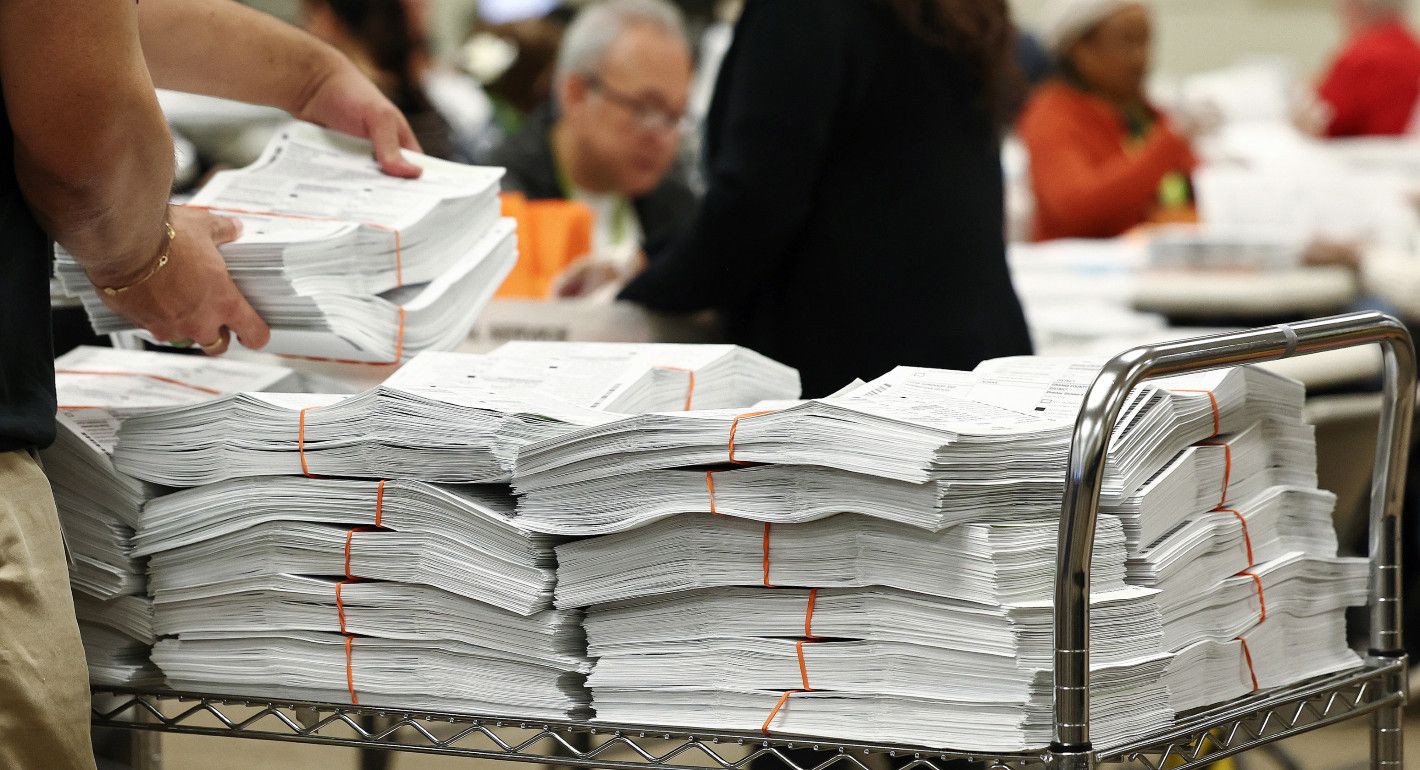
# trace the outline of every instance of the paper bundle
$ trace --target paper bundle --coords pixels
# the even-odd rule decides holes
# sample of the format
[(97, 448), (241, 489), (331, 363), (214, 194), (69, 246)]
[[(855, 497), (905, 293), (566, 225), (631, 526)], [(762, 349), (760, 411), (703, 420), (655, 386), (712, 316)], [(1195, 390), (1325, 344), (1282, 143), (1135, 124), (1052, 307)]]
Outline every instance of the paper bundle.
[(58, 406), (56, 443), (41, 454), (50, 481), (71, 558), (70, 579), (93, 682), (120, 685), (147, 677), (147, 650), (153, 642), (151, 608), (145, 594), (145, 561), (134, 555), (132, 539), (144, 504), (165, 490), (118, 472), (110, 459), (120, 422), (153, 409), (205, 400), (219, 393), (293, 385), (293, 372), (284, 368), (173, 354), (80, 347), (56, 359)]
[[(1059, 516), (1069, 442), (1084, 392), (1099, 371), (1097, 361), (1019, 358), (987, 362), (972, 373), (903, 368), (825, 399), (797, 404), (639, 415), (602, 423), (530, 444), (519, 452), (513, 481), (520, 525), (539, 532), (592, 537), (558, 546), (557, 605), (587, 608), (593, 703), (599, 720), (712, 726), (850, 739), (896, 741), (971, 751), (1036, 749), (1051, 740), (1052, 604)], [(1263, 655), (1297, 655), (1303, 664), (1291, 671), (1271, 661), (1258, 687), (1292, 683), (1354, 662), (1330, 633), (1277, 645), (1278, 627), (1345, 626), (1340, 614), (1364, 592), (1364, 564), (1337, 559), (1331, 495), (1316, 489), (1315, 434), (1302, 418), (1301, 384), (1259, 370), (1243, 368), (1155, 380), (1132, 392), (1111, 437), (1092, 568), (1092, 729), (1097, 745), (1110, 746), (1162, 728), (1179, 712), (1237, 696), (1235, 669), (1215, 687), (1182, 681), (1192, 663), (1237, 666), (1236, 650), (1251, 641)]]
[(800, 391), (797, 372), (744, 349), (725, 345), (581, 344), (519, 345), (488, 355), (424, 353), (373, 390), (354, 396), (244, 394), (154, 415), (125, 425), (116, 460), (126, 472), (155, 483), (185, 487), (247, 476), (310, 475), (484, 483), (508, 481), (519, 447), (581, 427), (617, 419), (619, 410), (647, 408), (672, 410), (694, 405), (721, 407), (796, 397)]
[[(590, 427), (530, 445), (519, 454), (515, 486), (519, 493), (649, 470), (746, 463), (820, 467), (913, 484), (937, 484), (941, 509), (919, 513), (936, 529), (980, 517), (983, 511), (1006, 506), (1001, 518), (1048, 517), (1058, 512), (1070, 437), (1083, 392), (1098, 374), (1099, 362), (1062, 359), (1013, 358), (986, 362), (973, 373), (903, 368), (839, 395), (774, 410), (644, 415)], [(1159, 380), (1140, 387), (1131, 396), (1111, 439), (1104, 494), (1106, 505), (1117, 504), (1134, 493), (1179, 452), (1195, 442), (1239, 431), (1268, 416), (1299, 414), (1304, 391), (1298, 383), (1256, 369), (1244, 368)]]
[[(418, 179), (401, 179), (380, 174), (367, 143), (304, 124), (292, 124), (275, 135), (258, 161), (244, 169), (218, 173), (189, 204), (241, 220), (242, 236), (219, 248), (238, 287), (273, 329), (269, 352), (383, 363), (397, 362), (423, 350), (453, 348), (466, 336), (477, 316), (517, 259), (514, 223), (499, 219), (498, 185), (503, 169), (462, 166), (406, 151), (406, 157), (424, 170)], [(80, 267), (63, 249), (57, 251), (56, 273), (69, 295), (82, 298), (97, 333), (131, 330), (132, 326), (102, 303)]]
[[(121, 432), (120, 466), (185, 489), (146, 505), (134, 552), (148, 558), (158, 641), (152, 657), (172, 684), (238, 694), (268, 688), (343, 702), (548, 717), (583, 715), (590, 701), (583, 679), (590, 669), (579, 610), (553, 607), (557, 538), (518, 527), (507, 485), (440, 485), (421, 480), (492, 481), (509, 477), (516, 449), (532, 439), (619, 416), (618, 410), (686, 408), (698, 403), (721, 407), (798, 394), (797, 372), (733, 346), (531, 344), (510, 346), (488, 356), (424, 353), (380, 387), (353, 397), (250, 393), (150, 416)], [(1115, 569), (1122, 584), (1123, 552)]]
[(172, 684), (231, 693), (262, 685), (349, 702), (442, 708), (548, 717), (578, 714), (588, 702), (579, 677), (588, 671), (578, 613), (552, 609), (553, 539), (517, 529), (510, 520), (511, 502), (505, 488), (437, 487), (422, 482), (273, 478), (239, 480), (181, 491), (147, 505), (135, 552), (150, 557), (149, 589), (154, 599), (154, 628), (162, 636), (152, 657)]

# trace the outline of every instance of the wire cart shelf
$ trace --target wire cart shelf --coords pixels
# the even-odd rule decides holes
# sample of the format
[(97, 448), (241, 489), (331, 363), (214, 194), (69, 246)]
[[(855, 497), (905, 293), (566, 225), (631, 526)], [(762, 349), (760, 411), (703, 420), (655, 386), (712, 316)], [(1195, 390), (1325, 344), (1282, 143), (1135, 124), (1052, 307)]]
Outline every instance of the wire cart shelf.
[[(1378, 313), (1359, 313), (1137, 348), (1110, 360), (1089, 390), (1075, 427), (1062, 513), (1055, 593), (1055, 741), (1033, 752), (989, 754), (786, 736), (436, 712), (132, 687), (95, 687), (94, 726), (271, 740), (617, 770), (739, 770), (751, 766), (773, 770), (871, 770), (886, 757), (897, 770), (954, 770), (965, 765), (994, 770), (1079, 770), (1120, 763), (1156, 770), (1189, 770), (1302, 732), (1370, 715), (1372, 770), (1401, 770), (1406, 668), (1401, 632), (1400, 512), (1416, 388), (1416, 358), (1409, 333), (1397, 320)], [(1380, 345), (1383, 356), (1383, 398), (1370, 503), (1370, 649), (1364, 666), (1181, 716), (1171, 727), (1127, 745), (1095, 750), (1089, 736), (1088, 576), (1108, 439), (1129, 391), (1146, 379), (1235, 366), (1370, 344)]]

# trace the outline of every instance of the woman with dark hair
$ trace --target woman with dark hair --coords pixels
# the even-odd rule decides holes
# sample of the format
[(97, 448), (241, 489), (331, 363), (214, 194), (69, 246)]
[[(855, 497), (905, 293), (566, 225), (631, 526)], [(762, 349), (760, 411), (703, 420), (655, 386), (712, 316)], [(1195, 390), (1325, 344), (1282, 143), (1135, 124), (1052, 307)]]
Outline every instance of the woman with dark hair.
[(404, 113), (425, 153), (439, 158), (454, 159), (456, 155), (449, 124), (426, 95), (420, 71), (427, 62), (427, 41), (414, 33), (405, 0), (304, 0), (302, 5), (304, 28), (342, 52)]
[(1027, 329), (1007, 271), (1004, 250), (1003, 186), (999, 150), (1001, 118), (1019, 79), (1013, 61), (1015, 33), (1005, 0), (748, 0), (718, 79), (707, 128), (708, 191), (688, 236), (658, 255), (621, 295), (657, 310), (681, 312), (718, 308), (730, 339), (799, 368), (808, 396), (823, 396), (858, 378), (872, 378), (898, 365), (970, 369), (984, 359), (1031, 352)]

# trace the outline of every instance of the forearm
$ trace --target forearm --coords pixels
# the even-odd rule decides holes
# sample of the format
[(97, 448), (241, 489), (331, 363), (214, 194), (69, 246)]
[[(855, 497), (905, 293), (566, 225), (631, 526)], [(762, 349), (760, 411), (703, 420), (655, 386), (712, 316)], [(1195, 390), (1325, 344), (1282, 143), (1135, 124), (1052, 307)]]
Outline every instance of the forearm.
[(345, 64), (339, 53), (318, 39), (272, 16), (228, 0), (144, 0), (139, 5), (139, 22), (143, 51), (155, 84), (159, 87), (277, 107), (298, 114), (324, 79)]
[(46, 230), (82, 262), (95, 280), (119, 285), (142, 271), (155, 258), (164, 235), (163, 221), (173, 173), (172, 145), (136, 40), (136, 14), (131, 5), (108, 1), (81, 8), (56, 0), (38, 0), (34, 3), (0, 3), (0, 64), (7, 110), (15, 138), (15, 172), (26, 200)]
[(1157, 205), (1159, 185), (1168, 172), (1188, 170), (1190, 155), (1186, 141), (1160, 128), (1137, 155), (1121, 156), (1102, 164), (1092, 164), (1084, 157), (1072, 157), (1072, 148), (1063, 146), (1032, 150), (1032, 157), (1041, 159), (1032, 170), (1038, 200), (1042, 209), (1081, 237), (1107, 237), (1118, 234), (1142, 222)]

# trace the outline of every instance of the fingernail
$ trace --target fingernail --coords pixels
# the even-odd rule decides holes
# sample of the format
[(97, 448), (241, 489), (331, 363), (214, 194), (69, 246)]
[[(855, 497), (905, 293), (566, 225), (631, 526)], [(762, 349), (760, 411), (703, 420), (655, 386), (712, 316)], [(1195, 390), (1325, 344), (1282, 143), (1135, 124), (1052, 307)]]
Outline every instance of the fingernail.
[(235, 229), (235, 237), (240, 238), (244, 230), (244, 222), (240, 219), (233, 218), (231, 221), (233, 222)]

